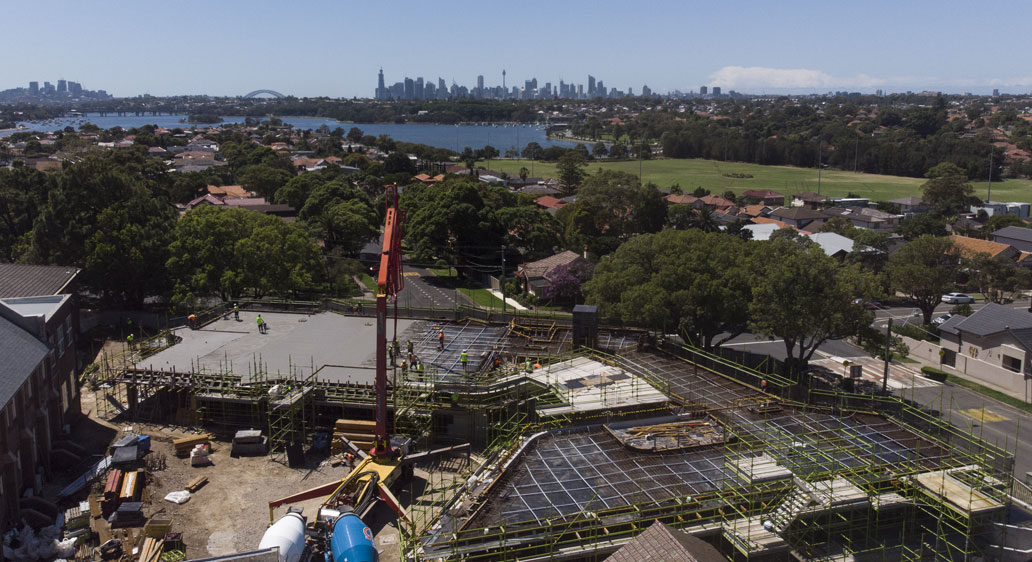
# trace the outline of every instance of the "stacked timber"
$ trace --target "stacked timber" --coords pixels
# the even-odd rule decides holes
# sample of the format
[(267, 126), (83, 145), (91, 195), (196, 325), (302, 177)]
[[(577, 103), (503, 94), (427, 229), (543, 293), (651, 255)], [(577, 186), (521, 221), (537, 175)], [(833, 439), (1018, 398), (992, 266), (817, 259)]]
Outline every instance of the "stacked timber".
[(212, 438), (211, 434), (202, 434), (199, 435), (181, 438), (173, 441), (173, 445), (176, 455), (181, 457), (189, 455), (196, 445), (209, 445)]
[(120, 504), (124, 502), (136, 502), (140, 501), (144, 485), (145, 471), (141, 470), (129, 471), (125, 473), (118, 498)]
[(370, 450), (373, 446), (376, 427), (376, 421), (339, 419), (335, 422), (334, 429), (333, 438), (331, 442), (331, 452), (335, 454), (345, 452), (341, 438), (347, 439), (363, 450)]
[(163, 538), (159, 539), (148, 536), (144, 540), (139, 550), (138, 562), (157, 562), (161, 555), (164, 544)]

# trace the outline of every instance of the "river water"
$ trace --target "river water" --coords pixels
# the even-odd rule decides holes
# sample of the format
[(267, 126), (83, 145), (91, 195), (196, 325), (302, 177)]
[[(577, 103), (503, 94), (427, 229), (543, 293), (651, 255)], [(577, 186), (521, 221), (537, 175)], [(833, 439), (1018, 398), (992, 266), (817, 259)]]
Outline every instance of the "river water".
[[(346, 123), (331, 119), (304, 117), (279, 117), (282, 121), (300, 129), (317, 129), (324, 124), (332, 129), (339, 127), (347, 131), (352, 127), (358, 127), (367, 135), (377, 136), (385, 134), (398, 141), (423, 144), (458, 151), (468, 146), (475, 149), (489, 145), (494, 147), (502, 153), (511, 148), (522, 150), (529, 142), (538, 142), (542, 147), (555, 146), (573, 147), (575, 143), (548, 139), (543, 125), (454, 125), (432, 124), (376, 124)], [(27, 127), (29, 131), (48, 131), (61, 130), (68, 126), (78, 129), (81, 124), (90, 123), (104, 129), (120, 126), (125, 129), (149, 125), (171, 129), (177, 127), (187, 129), (191, 125), (184, 123), (187, 115), (111, 115), (88, 114), (84, 116), (58, 118), (39, 122), (19, 122), (18, 125)], [(223, 124), (244, 122), (245, 117), (223, 116)], [(17, 131), (2, 131), (0, 137), (9, 134)]]

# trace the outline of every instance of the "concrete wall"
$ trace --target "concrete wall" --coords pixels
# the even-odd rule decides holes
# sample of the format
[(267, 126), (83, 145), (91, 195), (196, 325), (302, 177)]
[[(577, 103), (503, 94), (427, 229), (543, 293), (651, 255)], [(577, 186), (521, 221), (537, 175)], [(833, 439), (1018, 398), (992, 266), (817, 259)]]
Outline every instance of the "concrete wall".
[[(1025, 399), (1026, 391), (1026, 382), (1022, 374), (1013, 372), (1003, 368), (998, 365), (958, 352), (954, 367), (943, 364), (939, 355), (940, 346), (930, 342), (916, 340), (903, 336), (903, 340), (910, 349), (910, 356), (921, 361), (926, 364), (939, 368), (949, 373), (960, 375), (1020, 399)], [(944, 341), (945, 347), (952, 350), (957, 344)], [(993, 356), (999, 355), (998, 351)]]

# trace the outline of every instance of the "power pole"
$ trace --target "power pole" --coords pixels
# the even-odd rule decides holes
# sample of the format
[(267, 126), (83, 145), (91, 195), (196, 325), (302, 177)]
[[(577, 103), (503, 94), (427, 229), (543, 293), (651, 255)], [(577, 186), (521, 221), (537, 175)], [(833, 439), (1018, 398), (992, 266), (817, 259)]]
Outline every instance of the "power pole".
[(988, 183), (987, 202), (991, 201), (991, 186), (993, 163), (993, 150), (991, 144), (990, 148), (989, 171)]
[(818, 165), (818, 177), (817, 194), (820, 194), (821, 178), (821, 161), (822, 153), (821, 155), (823, 141), (819, 141)]
[(883, 376), (883, 392), (887, 390), (887, 385), (889, 374), (889, 364), (891, 356), (891, 336), (892, 318), (889, 318), (887, 327), (885, 349), (884, 373)]

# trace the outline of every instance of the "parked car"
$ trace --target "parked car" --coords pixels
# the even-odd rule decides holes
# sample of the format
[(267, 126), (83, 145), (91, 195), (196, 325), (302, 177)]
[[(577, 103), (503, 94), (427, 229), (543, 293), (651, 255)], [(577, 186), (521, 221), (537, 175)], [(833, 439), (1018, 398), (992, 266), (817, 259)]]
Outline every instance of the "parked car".
[(866, 309), (871, 310), (877, 310), (885, 307), (879, 302), (875, 301), (866, 301), (861, 298), (856, 298), (851, 301), (851, 304), (858, 305), (863, 305)]
[(954, 316), (948, 313), (931, 320), (931, 324), (937, 326), (942, 324)]
[(949, 304), (973, 304), (975, 301), (973, 297), (962, 293), (949, 293), (941, 296), (941, 302)]

